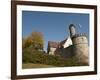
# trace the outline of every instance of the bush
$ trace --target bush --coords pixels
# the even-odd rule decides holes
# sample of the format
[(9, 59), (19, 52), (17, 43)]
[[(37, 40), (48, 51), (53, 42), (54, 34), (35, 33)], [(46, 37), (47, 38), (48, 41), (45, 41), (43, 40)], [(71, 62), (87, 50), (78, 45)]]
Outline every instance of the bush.
[(66, 59), (59, 56), (47, 55), (49, 54), (44, 53), (44, 51), (40, 51), (34, 50), (32, 52), (32, 49), (26, 48), (23, 50), (23, 63), (30, 63), (43, 64), (51, 65), (60, 67), (69, 66), (78, 66), (83, 64), (77, 63), (77, 59), (73, 58), (75, 57)]

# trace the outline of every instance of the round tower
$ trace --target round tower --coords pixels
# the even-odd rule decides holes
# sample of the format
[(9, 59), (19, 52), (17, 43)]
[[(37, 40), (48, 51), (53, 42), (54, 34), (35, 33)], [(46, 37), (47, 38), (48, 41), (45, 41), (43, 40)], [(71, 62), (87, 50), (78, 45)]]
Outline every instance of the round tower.
[[(77, 33), (76, 35), (76, 33), (72, 36), (71, 37), (73, 45), (73, 51), (74, 55), (79, 63), (86, 64), (88, 64), (88, 55), (89, 57), (88, 53), (89, 55), (88, 41), (86, 35), (87, 34), (81, 33)], [(70, 32), (72, 32), (74, 31), (70, 29)], [(70, 33), (71, 36), (73, 33)], [(70, 26), (69, 25), (69, 27), (70, 27)], [(75, 27), (74, 28), (75, 30)]]

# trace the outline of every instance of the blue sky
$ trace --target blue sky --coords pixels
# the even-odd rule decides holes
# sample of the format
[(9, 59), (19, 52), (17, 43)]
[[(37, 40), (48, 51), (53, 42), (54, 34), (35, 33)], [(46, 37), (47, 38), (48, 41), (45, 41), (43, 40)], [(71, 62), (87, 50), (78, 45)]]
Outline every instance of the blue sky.
[[(38, 31), (42, 33), (44, 37), (45, 42), (44, 49), (45, 51), (47, 48), (48, 41), (61, 41), (68, 37), (69, 35), (69, 26), (71, 23), (75, 24), (76, 28), (77, 28), (77, 32), (81, 32), (86, 33), (89, 38), (89, 14), (72, 13), (68, 13), (54, 12), (47, 12), (31, 11), (22, 11), (22, 36), (25, 37), (29, 36), (34, 31)], [(81, 25), (81, 28), (78, 26)]]

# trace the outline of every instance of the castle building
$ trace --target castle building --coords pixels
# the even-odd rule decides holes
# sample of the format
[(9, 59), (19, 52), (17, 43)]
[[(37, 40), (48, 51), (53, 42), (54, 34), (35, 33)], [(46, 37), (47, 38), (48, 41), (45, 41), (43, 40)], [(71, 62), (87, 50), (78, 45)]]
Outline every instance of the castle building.
[(49, 41), (48, 43), (48, 47), (47, 52), (48, 53), (51, 55), (55, 55), (55, 51), (56, 51), (60, 44), (60, 42)]
[(62, 48), (66, 48), (72, 45), (72, 41), (70, 37), (68, 37), (68, 38), (60, 42), (48, 41), (48, 46), (47, 53), (51, 55), (56, 55), (55, 51), (56, 52), (57, 52), (59, 48), (61, 51)]
[(76, 32), (76, 28), (74, 24), (70, 24), (69, 27), (70, 35), (71, 36), (66, 39), (60, 42), (56, 42), (50, 41), (48, 43), (48, 49), (47, 50), (48, 54), (53, 55), (60, 55), (61, 57), (68, 58), (75, 57), (81, 64), (81, 62), (84, 63), (88, 63), (89, 59), (88, 55), (89, 57), (89, 52), (88, 41), (85, 33), (78, 33)]

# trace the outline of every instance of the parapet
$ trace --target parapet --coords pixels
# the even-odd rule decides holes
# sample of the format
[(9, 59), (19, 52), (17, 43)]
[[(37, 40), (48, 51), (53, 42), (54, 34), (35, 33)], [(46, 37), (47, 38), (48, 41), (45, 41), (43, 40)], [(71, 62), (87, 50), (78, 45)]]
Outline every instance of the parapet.
[(71, 39), (76, 38), (81, 36), (85, 36), (86, 38), (86, 34), (84, 33), (79, 33), (77, 34), (76, 34), (70, 38), (73, 38)]

